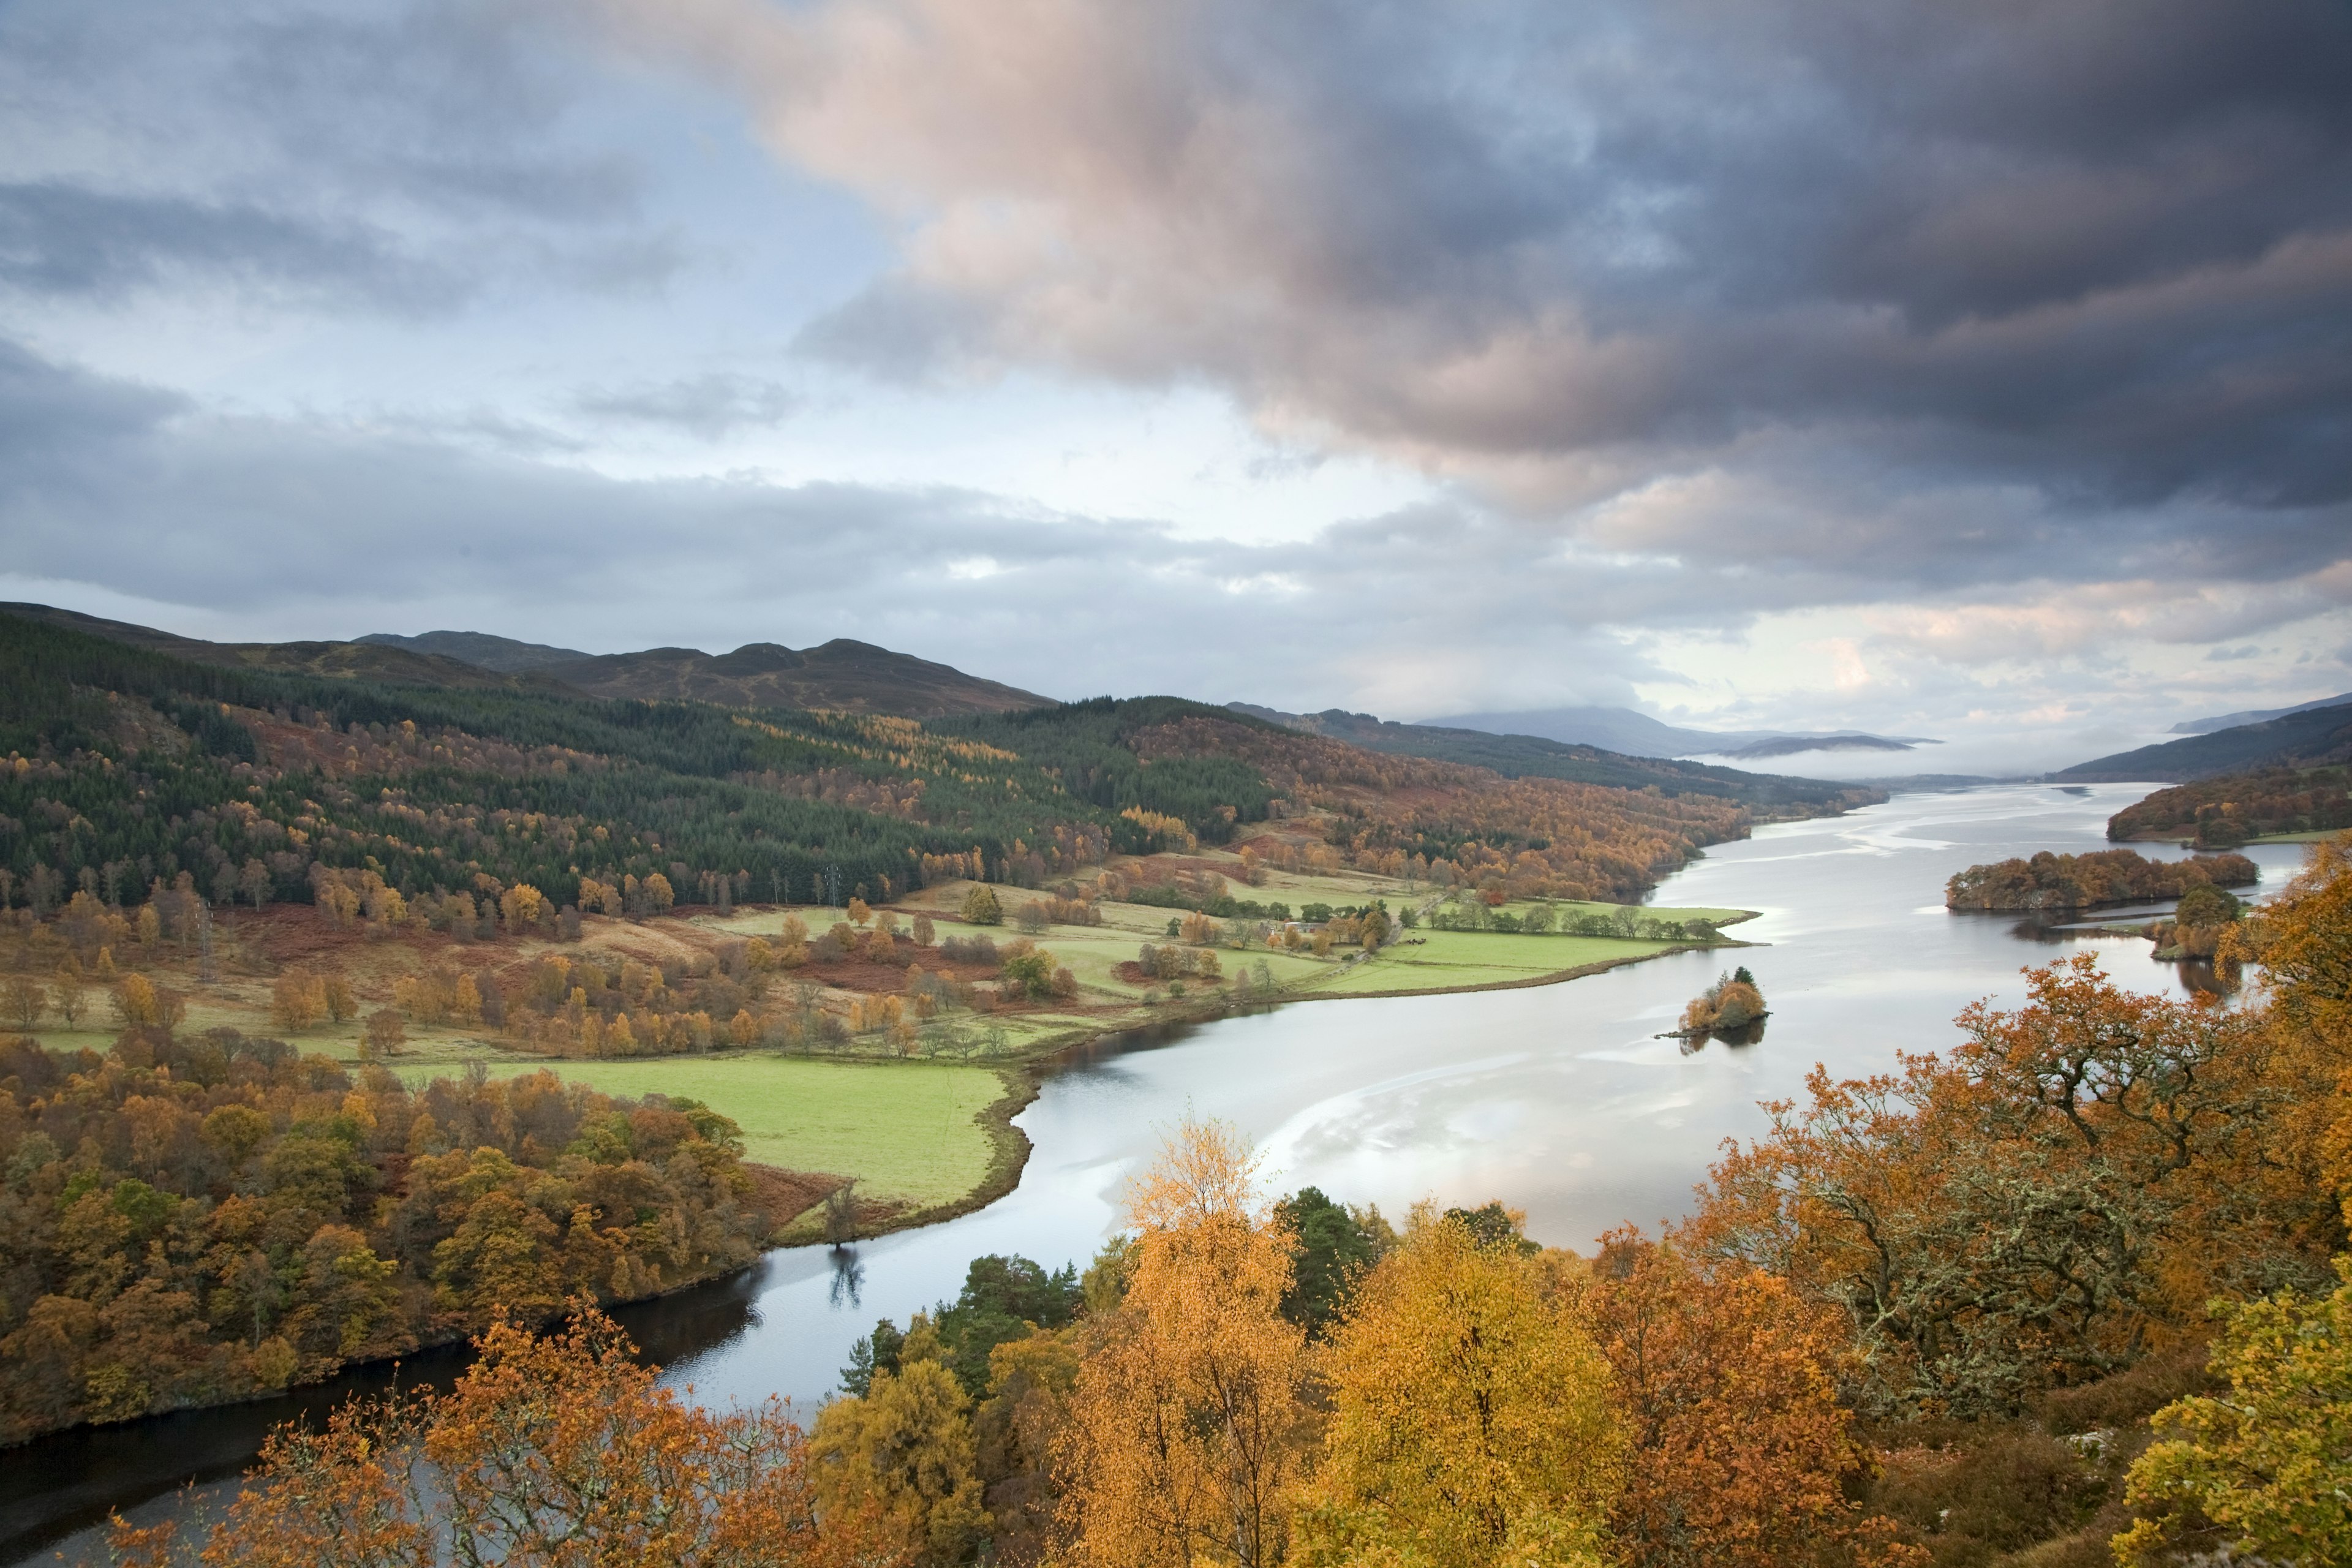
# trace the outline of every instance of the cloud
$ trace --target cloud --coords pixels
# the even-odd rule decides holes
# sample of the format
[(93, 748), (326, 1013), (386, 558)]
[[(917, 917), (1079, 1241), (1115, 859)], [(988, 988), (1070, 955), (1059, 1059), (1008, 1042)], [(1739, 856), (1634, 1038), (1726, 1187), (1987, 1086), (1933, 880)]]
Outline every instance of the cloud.
[(675, 427), (706, 440), (717, 440), (740, 428), (772, 426), (786, 419), (800, 405), (801, 399), (779, 383), (734, 374), (712, 373), (692, 377), (612, 389), (593, 389), (581, 393), (573, 405), (580, 412), (603, 419)]
[[(581, 0), (635, 57), (667, 58), (735, 91), (782, 158), (864, 194), (899, 226), (899, 264), (802, 337), (809, 350), (900, 376), (1042, 364), (1147, 384), (1204, 378), (1233, 390), (1269, 431), (1378, 452), (1476, 484), (1487, 497), (1554, 517), (1662, 479), (1727, 469), (1753, 447), (1819, 469), (1870, 464), (1889, 491), (2007, 492), (2024, 522), (2161, 552), (2191, 511), (2230, 513), (2233, 553), (2309, 560), (2315, 528), (2343, 533), (2352, 481), (2352, 13), (2312, 0), (2264, 0), (2221, 10), (2189, 0), (2080, 0), (1990, 14), (1935, 5), (1681, 0), (1574, 8), (1499, 0), (1450, 6), (1186, 0), (1142, 15), (1092, 0), (1025, 0), (978, 8), (942, 0)], [(1851, 519), (1844, 549), (1908, 558), (1927, 521), (1900, 514)], [(1764, 515), (1731, 548), (1758, 560), (1801, 548), (1809, 522)]]
[(157, 0), (90, 7), (62, 0), (27, 0), (0, 15), (0, 283), (28, 298), (105, 300), (224, 284), (250, 300), (306, 309), (362, 307), (404, 316), (451, 311), (517, 279), (604, 293), (658, 287), (687, 264), (678, 238), (644, 217), (645, 170), (628, 152), (583, 138), (574, 128), (593, 75), (508, 6), (388, 0), (183, 6)]
[(192, 271), (227, 276), (259, 288), (288, 285), (329, 301), (357, 298), (404, 310), (446, 308), (469, 291), (458, 275), (408, 256), (394, 236), (362, 225), (332, 228), (247, 205), (223, 205), (177, 198), (118, 195), (55, 183), (0, 184), (0, 282), (34, 293), (110, 298)]

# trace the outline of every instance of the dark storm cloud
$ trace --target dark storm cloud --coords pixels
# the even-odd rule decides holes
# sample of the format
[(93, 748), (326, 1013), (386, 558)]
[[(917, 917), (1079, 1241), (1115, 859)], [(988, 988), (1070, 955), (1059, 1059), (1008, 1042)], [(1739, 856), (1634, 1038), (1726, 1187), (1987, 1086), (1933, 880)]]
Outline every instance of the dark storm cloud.
[[(2344, 531), (2352, 469), (2352, 9), (2330, 0), (2077, 0), (1959, 7), (1924, 0), (1657, 0), (1569, 7), (1501, 0), (1447, 6), (1192, 0), (1141, 15), (1077, 0), (972, 9), (944, 0), (836, 0), (791, 11), (751, 0), (601, 0), (595, 5), (633, 46), (659, 45), (739, 89), (782, 153), (908, 215), (903, 266), (803, 338), (811, 349), (889, 371), (1044, 362), (1142, 382), (1210, 376), (1284, 432), (1316, 431), (1466, 478), (1535, 513), (1729, 463), (1759, 440), (1798, 468), (1875, 468), (1885, 497), (2010, 486), (2038, 527), (2093, 526), (2157, 555), (2182, 520), (2237, 512), (2235, 549), (2291, 571)], [(1836, 542), (1844, 566), (1914, 585), (1938, 570), (1944, 543), (1891, 524)], [(1764, 554), (1803, 552), (1724, 515), (1708, 544)]]

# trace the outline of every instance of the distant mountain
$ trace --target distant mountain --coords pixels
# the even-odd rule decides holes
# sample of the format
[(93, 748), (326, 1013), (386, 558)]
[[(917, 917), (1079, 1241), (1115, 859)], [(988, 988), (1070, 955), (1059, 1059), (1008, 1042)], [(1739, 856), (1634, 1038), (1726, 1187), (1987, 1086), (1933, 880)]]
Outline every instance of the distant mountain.
[(604, 657), (473, 632), (438, 631), (414, 637), (378, 633), (347, 642), (219, 644), (39, 605), (11, 604), (2, 611), (201, 663), (463, 689), (498, 689), (646, 700), (693, 700), (736, 707), (771, 707), (930, 719), (1050, 706), (1054, 700), (869, 644), (844, 638), (799, 651), (772, 644), (751, 644), (722, 656), (678, 647)]
[(2189, 721), (2174, 725), (2170, 733), (2184, 735), (2197, 735), (2264, 721), (2319, 709), (2352, 703), (2352, 692), (2287, 707), (2265, 710), (2248, 710), (2229, 714)]
[(2292, 711), (2281, 717), (2165, 742), (2087, 762), (2052, 775), (2054, 780), (2072, 782), (2187, 782), (2262, 768), (2324, 765), (2352, 760), (2352, 702)]
[(1759, 760), (1811, 752), (1832, 751), (1912, 751), (1917, 744), (1937, 742), (1881, 737), (1868, 734), (1836, 734), (1832, 735), (1782, 735), (1749, 743), (1717, 753), (1742, 760)]
[(584, 652), (471, 631), (440, 630), (412, 636), (385, 633), (368, 634), (353, 640), (360, 644), (396, 647), (420, 653), (452, 658), (487, 669), (508, 673), (521, 673), (593, 657)]
[(1883, 737), (1850, 730), (1818, 734), (1774, 731), (1708, 731), (1669, 725), (1629, 708), (1588, 706), (1530, 710), (1465, 714), (1427, 721), (1428, 727), (1456, 728), (1539, 738), (1573, 745), (1587, 745), (1632, 755), (1664, 759), (1704, 754), (1756, 760), (1809, 751), (1853, 750), (1906, 751), (1916, 745), (1938, 743), (1920, 737)]
[(795, 650), (774, 644), (751, 644), (719, 656), (680, 647), (605, 656), (583, 656), (541, 667), (540, 673), (592, 695), (650, 700), (691, 700), (731, 706), (823, 710), (924, 719), (1050, 707), (1055, 700), (860, 641), (837, 638), (808, 650)]
[(1375, 751), (1485, 767), (1506, 777), (1539, 776), (1623, 788), (1656, 787), (1668, 794), (1698, 794), (1738, 800), (1765, 817), (1843, 808), (1885, 799), (1885, 793), (1871, 786), (1745, 772), (1730, 768), (1620, 753), (1591, 745), (1570, 744), (1528, 734), (1495, 734), (1478, 729), (1400, 723), (1335, 709), (1313, 714), (1294, 714), (1250, 703), (1234, 702), (1225, 706), (1244, 715)]
[(41, 605), (0, 603), (1, 612), (204, 664), (465, 689), (561, 690), (561, 687), (539, 675), (499, 671), (431, 652), (367, 642), (216, 643)]

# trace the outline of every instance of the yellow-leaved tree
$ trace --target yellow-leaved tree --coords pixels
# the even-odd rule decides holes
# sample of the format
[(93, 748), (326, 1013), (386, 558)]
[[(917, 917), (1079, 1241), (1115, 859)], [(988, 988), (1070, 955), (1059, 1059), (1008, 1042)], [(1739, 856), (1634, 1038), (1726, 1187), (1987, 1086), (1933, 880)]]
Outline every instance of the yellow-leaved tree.
[(1440, 1216), (1426, 1202), (1414, 1209), (1402, 1245), (1371, 1269), (1351, 1299), (1328, 1347), (1332, 1410), (1323, 1468), (1300, 1521), (1297, 1562), (1317, 1568), (1370, 1563), (1473, 1568), (1528, 1563), (1597, 1568), (1608, 1560), (1606, 1521), (1621, 1483), (1622, 1441), (1610, 1407), (1610, 1370), (1557, 1274), (1557, 1258), (1539, 1257), (1514, 1235), (1485, 1236), (1457, 1212)]
[(1303, 1333), (1278, 1310), (1293, 1273), (1289, 1235), (1255, 1191), (1256, 1157), (1234, 1128), (1188, 1120), (1166, 1141), (1159, 1163), (1135, 1183), (1127, 1215), (1136, 1236), (1124, 1299), (1092, 1313), (1058, 1452), (1066, 1481), (1060, 1516), (1073, 1562), (1115, 1568), (1221, 1563), (1268, 1568), (1286, 1558), (1294, 1489), (1303, 1478), (1312, 1436), (1312, 1415), (1301, 1395), (1307, 1367)]
[(967, 1397), (952, 1374), (934, 1358), (905, 1360), (896, 1373), (877, 1371), (865, 1397), (836, 1400), (821, 1411), (810, 1445), (820, 1502), (845, 1518), (866, 1507), (893, 1531), (918, 1565), (947, 1565), (968, 1560), (990, 1526), (977, 1474)]

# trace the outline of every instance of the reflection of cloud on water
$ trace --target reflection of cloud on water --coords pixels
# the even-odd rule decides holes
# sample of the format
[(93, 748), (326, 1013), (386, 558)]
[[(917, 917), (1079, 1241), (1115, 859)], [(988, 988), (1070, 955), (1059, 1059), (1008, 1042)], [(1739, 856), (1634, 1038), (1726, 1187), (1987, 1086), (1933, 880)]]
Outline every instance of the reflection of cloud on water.
[(1492, 1141), (1474, 1110), (1453, 1110), (1416, 1091), (1434, 1088), (1467, 1089), (1495, 1074), (1533, 1061), (1532, 1053), (1516, 1052), (1402, 1074), (1316, 1101), (1294, 1113), (1261, 1142), (1271, 1167), (1291, 1171), (1340, 1163), (1367, 1153), (1391, 1155), (1410, 1152), (1415, 1158), (1447, 1154)]
[[(1681, 1066), (1683, 1054), (1673, 1040), (1646, 1039), (1622, 1047), (1579, 1052), (1576, 1058), (1580, 1061), (1595, 1061), (1649, 1068), (1673, 1068)], [(1671, 1010), (1659, 1010), (1654, 1017), (1672, 1016)]]

